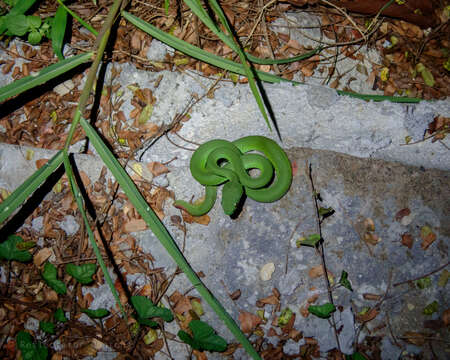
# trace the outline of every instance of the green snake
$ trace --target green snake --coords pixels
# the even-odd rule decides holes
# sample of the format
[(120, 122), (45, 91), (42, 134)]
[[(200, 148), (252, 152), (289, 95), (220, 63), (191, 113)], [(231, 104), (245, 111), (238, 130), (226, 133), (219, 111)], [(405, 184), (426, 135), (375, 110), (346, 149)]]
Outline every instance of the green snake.
[[(181, 200), (174, 201), (174, 206), (184, 210), (194, 216), (201, 216), (210, 211), (216, 201), (218, 185), (224, 184), (222, 191), (222, 206), (226, 215), (233, 215), (244, 194), (258, 202), (273, 202), (279, 200), (288, 191), (292, 181), (292, 171), (290, 162), (285, 152), (274, 140), (261, 136), (247, 136), (232, 142), (219, 139), (209, 141), (199, 146), (192, 156), (190, 163), (190, 170), (193, 177), (206, 188), (204, 201), (198, 204), (194, 204)], [(248, 173), (252, 169), (258, 169), (258, 176), (252, 176)]]

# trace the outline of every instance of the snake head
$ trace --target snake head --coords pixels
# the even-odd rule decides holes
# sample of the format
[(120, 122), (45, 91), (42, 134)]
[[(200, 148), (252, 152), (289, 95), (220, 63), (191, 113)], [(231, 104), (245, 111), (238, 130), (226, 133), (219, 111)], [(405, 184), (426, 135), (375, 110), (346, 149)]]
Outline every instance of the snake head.
[(242, 185), (238, 182), (232, 181), (228, 181), (230, 182), (225, 183), (222, 190), (222, 199), (221, 203), (225, 214), (230, 216), (234, 214), (241, 199), (244, 193), (244, 189)]

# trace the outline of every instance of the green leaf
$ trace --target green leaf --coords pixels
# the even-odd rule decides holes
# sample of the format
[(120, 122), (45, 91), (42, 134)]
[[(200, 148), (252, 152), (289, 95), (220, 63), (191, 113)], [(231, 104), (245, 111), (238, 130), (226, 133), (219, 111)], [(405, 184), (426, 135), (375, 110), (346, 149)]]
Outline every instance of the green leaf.
[(345, 358), (347, 360), (367, 360), (361, 353), (357, 352), (356, 352), (351, 355), (346, 355)]
[(63, 6), (59, 6), (56, 12), (52, 25), (51, 31), (51, 35), (52, 47), (59, 60), (63, 60), (64, 58), (62, 51), (64, 43), (64, 39), (67, 26), (67, 14), (68, 14), (66, 10)]
[(336, 307), (333, 304), (329, 303), (324, 303), (326, 304), (314, 306), (316, 305), (311, 305), (308, 307), (308, 311), (314, 315), (321, 318), (329, 318), (334, 311), (336, 311)]
[(335, 210), (331, 207), (328, 208), (320, 207), (318, 213), (319, 211), (319, 216), (322, 216), (324, 218), (328, 217), (334, 214)]
[(89, 53), (80, 54), (66, 59), (55, 64), (53, 64), (42, 70), (38, 74), (25, 77), (15, 81), (1, 88), (0, 89), (0, 103), (11, 97), (19, 94), (34, 87), (41, 85), (50, 80), (55, 78), (64, 73), (65, 73), (83, 63), (90, 61), (93, 52), (87, 52)]
[(94, 318), (102, 318), (107, 316), (111, 313), (109, 311), (103, 308), (100, 308), (95, 310), (87, 309), (81, 309), (81, 313), (82, 312), (88, 315), (89, 317)]
[(68, 320), (65, 315), (63, 310), (60, 308), (58, 308), (54, 313), (54, 317), (56, 321), (64, 323), (68, 321)]
[(17, 15), (12, 15), (11, 13), (4, 17), (4, 24), (7, 28), (7, 35), (11, 36), (15, 35), (16, 36), (22, 36), (26, 34), (29, 28), (27, 21), (27, 17), (25, 15), (21, 14)]
[(88, 264), (83, 264), (78, 266), (73, 264), (67, 264), (65, 268), (66, 272), (73, 277), (79, 282), (84, 285), (93, 282), (93, 278), (92, 277), (95, 273), (97, 268), (96, 264), (90, 263), (86, 263)]
[(32, 259), (32, 255), (28, 251), (24, 250), (20, 250), (18, 247), (25, 243), (21, 237), (16, 235), (9, 235), (6, 241), (0, 243), (0, 257), (10, 261), (13, 260), (24, 262), (30, 261)]
[(288, 324), (291, 319), (293, 315), (293, 311), (288, 308), (287, 308), (283, 310), (278, 318), (278, 326), (282, 327)]
[(170, 1), (168, 0), (164, 0), (164, 7), (166, 16), (168, 16), (169, 12), (168, 10), (169, 10)]
[(316, 246), (319, 242), (321, 239), (320, 235), (318, 234), (312, 234), (305, 238), (303, 237), (298, 240), (297, 241), (296, 243), (297, 247), (304, 246), (316, 247)]
[(42, 272), (42, 276), (44, 280), (48, 285), (49, 286), (59, 294), (64, 294), (67, 292), (66, 285), (61, 281), (57, 279), (57, 271), (56, 267), (52, 264), (48, 262), (44, 265), (44, 271)]
[(26, 17), (27, 24), (30, 29), (37, 29), (41, 26), (42, 22), (41, 18), (38, 16), (31, 15)]
[(348, 274), (347, 272), (343, 270), (341, 274), (340, 281), (339, 279), (339, 284), (340, 284), (344, 287), (351, 291), (353, 291), (350, 281), (348, 279)]
[(22, 250), (28, 250), (36, 246), (36, 242), (32, 241), (23, 241), (21, 242), (16, 244), (17, 249)]
[(423, 313), (423, 314), (428, 315), (432, 315), (433, 313), (437, 313), (439, 309), (439, 305), (437, 301), (433, 301), (433, 302), (429, 304), (424, 308)]
[(145, 319), (149, 318), (158, 317), (162, 318), (164, 321), (169, 322), (173, 320), (173, 316), (172, 312), (168, 309), (156, 306), (147, 298), (143, 296), (132, 296), (131, 301), (140, 318)]
[(193, 337), (186, 332), (181, 329), (178, 333), (178, 337), (184, 342), (190, 345), (194, 349), (202, 351), (202, 350), (215, 351), (222, 352), (226, 350), (227, 346), (227, 342), (220, 336), (215, 334), (214, 329), (206, 323), (200, 320), (193, 320), (189, 323), (189, 327), (192, 331)]
[(34, 343), (32, 336), (28, 333), (24, 331), (19, 331), (16, 337), (16, 343), (22, 354), (22, 360), (46, 360), (48, 356), (48, 349), (40, 343)]
[(419, 289), (423, 289), (428, 288), (432, 286), (431, 278), (429, 277), (425, 277), (416, 281), (416, 284)]
[(40, 32), (36, 31), (31, 31), (28, 35), (28, 42), (32, 45), (36, 45), (40, 43), (42, 39), (42, 35)]
[(55, 324), (51, 322), (41, 321), (40, 320), (39, 326), (42, 331), (49, 334), (55, 334)]

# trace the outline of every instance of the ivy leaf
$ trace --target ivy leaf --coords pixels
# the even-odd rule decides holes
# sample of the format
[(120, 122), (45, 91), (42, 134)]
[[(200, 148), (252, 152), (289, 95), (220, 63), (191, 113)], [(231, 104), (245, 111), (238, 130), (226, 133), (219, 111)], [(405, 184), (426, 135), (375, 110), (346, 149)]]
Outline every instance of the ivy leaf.
[(32, 16), (27, 16), (26, 19), (27, 23), (29, 28), (34, 29), (38, 29), (41, 25), (42, 21), (40, 17), (38, 16), (30, 15)]
[(81, 313), (82, 312), (86, 314), (90, 317), (95, 319), (96, 318), (102, 318), (107, 316), (111, 313), (106, 309), (102, 308), (100, 308), (95, 310), (87, 309), (81, 309)]
[(438, 312), (439, 308), (439, 305), (437, 301), (433, 301), (433, 302), (427, 305), (423, 310), (423, 314), (427, 315), (431, 315), (434, 313)]
[(147, 319), (154, 317), (161, 317), (164, 321), (169, 322), (173, 320), (173, 316), (172, 312), (168, 309), (156, 306), (147, 298), (143, 296), (132, 296), (131, 301), (133, 305), (137, 312), (142, 324), (150, 326), (155, 326), (151, 320), (152, 325), (149, 324)]
[(326, 304), (314, 306), (316, 305), (311, 305), (308, 307), (308, 311), (314, 315), (318, 317), (323, 318), (325, 319), (330, 317), (332, 312), (333, 312), (337, 309), (336, 308), (333, 304), (329, 303), (324, 303)]
[(221, 352), (226, 350), (227, 346), (226, 342), (223, 338), (218, 335), (216, 335), (214, 329), (206, 323), (200, 320), (193, 320), (189, 323), (189, 327), (193, 333), (193, 337), (186, 332), (182, 330), (178, 331), (178, 337), (184, 342), (190, 345), (193, 349), (203, 351), (201, 350), (216, 351)]
[(328, 208), (320, 207), (318, 211), (319, 215), (320, 216), (324, 218), (324, 219), (334, 214), (335, 212), (335, 210), (331, 207)]
[(80, 283), (85, 285), (90, 283), (93, 281), (92, 277), (95, 273), (97, 268), (96, 264), (90, 263), (86, 264), (83, 264), (78, 266), (73, 264), (67, 264), (65, 269), (67, 273), (76, 279)]
[(55, 334), (55, 324), (51, 322), (44, 321), (40, 321), (39, 324), (40, 329), (44, 332), (50, 334)]
[(24, 331), (19, 331), (16, 337), (16, 341), (17, 347), (21, 350), (23, 360), (46, 360), (48, 356), (48, 349), (40, 343), (34, 343), (32, 336), (28, 333)]
[(42, 272), (42, 276), (44, 280), (48, 285), (49, 286), (59, 294), (65, 294), (67, 290), (65, 283), (57, 279), (57, 271), (56, 267), (52, 264), (48, 262), (44, 265), (44, 271)]
[(60, 308), (59, 308), (55, 311), (54, 316), (54, 317), (56, 321), (64, 323), (68, 321), (68, 320), (65, 315), (63, 310)]
[(41, 36), (40, 32), (34, 30), (30, 32), (29, 31), (28, 38), (28, 42), (32, 45), (36, 45), (40, 43), (42, 39), (42, 34)]
[(26, 16), (22, 14), (15, 15), (11, 13), (4, 17), (4, 26), (5, 24), (8, 30), (6, 34), (9, 36), (15, 35), (16, 36), (21, 36), (25, 35), (28, 30), (28, 25)]
[(0, 244), (0, 257), (9, 260), (14, 260), (24, 262), (30, 261), (32, 259), (32, 255), (28, 251), (24, 250), (20, 250), (19, 246), (26, 244), (20, 236), (14, 235), (9, 235), (6, 240)]
[(343, 270), (341, 274), (340, 281), (339, 279), (339, 284), (351, 291), (353, 291), (350, 281), (348, 279), (348, 274), (347, 272)]
[(316, 247), (316, 246), (321, 239), (320, 235), (318, 234), (312, 234), (307, 237), (308, 238), (303, 237), (298, 240), (297, 241), (296, 243), (297, 247), (304, 246)]

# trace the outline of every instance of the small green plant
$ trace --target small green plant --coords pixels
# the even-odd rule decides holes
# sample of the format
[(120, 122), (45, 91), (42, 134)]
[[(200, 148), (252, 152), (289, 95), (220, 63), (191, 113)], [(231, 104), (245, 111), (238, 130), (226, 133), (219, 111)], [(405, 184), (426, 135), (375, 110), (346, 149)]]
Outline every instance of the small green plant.
[(16, 261), (24, 262), (31, 261), (32, 257), (31, 253), (25, 248), (28, 247), (30, 242), (24, 242), (20, 236), (14, 235), (9, 235), (6, 240), (0, 244), (0, 257), (9, 261), (15, 260)]
[(174, 319), (172, 312), (168, 309), (154, 305), (149, 299), (143, 296), (132, 296), (131, 301), (137, 313), (137, 319), (140, 324), (152, 327), (158, 326), (158, 323), (154, 321), (149, 319), (154, 317), (158, 317), (162, 318), (165, 322), (170, 322)]
[(20, 350), (22, 354), (22, 359), (27, 360), (43, 360), (47, 359), (48, 355), (48, 349), (44, 346), (38, 342), (35, 343), (32, 336), (28, 333), (24, 331), (19, 331), (16, 337), (17, 346)]
[(34, 15), (24, 15), (34, 4), (37, 0), (26, 0), (20, 1), (14, 0), (4, 1), (12, 8), (6, 15), (0, 16), (0, 35), (25, 37), (26, 34), (27, 41), (32, 45), (36, 45), (40, 43), (44, 37), (51, 39), (53, 48), (59, 59), (63, 60), (62, 50), (65, 33), (67, 25), (67, 12), (64, 7), (60, 6), (57, 11), (54, 17), (48, 17), (43, 20), (38, 16)]
[(68, 321), (68, 320), (65, 315), (63, 310), (60, 308), (59, 308), (55, 311), (54, 316), (54, 318), (56, 321), (64, 323)]
[(323, 318), (325, 319), (330, 317), (332, 313), (336, 311), (336, 307), (332, 304), (330, 303), (326, 303), (322, 305), (311, 305), (308, 307), (308, 311), (312, 314), (318, 317)]
[(44, 271), (42, 272), (42, 276), (44, 280), (47, 284), (49, 286), (58, 294), (64, 294), (68, 291), (67, 290), (65, 283), (58, 279), (57, 278), (57, 271), (56, 267), (52, 264), (48, 262), (44, 265)]
[(55, 334), (55, 325), (53, 322), (41, 321), (39, 323), (39, 328), (44, 332), (48, 334)]
[(178, 333), (178, 337), (184, 342), (189, 345), (194, 349), (202, 351), (202, 350), (215, 351), (221, 352), (226, 350), (227, 346), (227, 342), (223, 338), (216, 334), (213, 328), (206, 323), (200, 320), (192, 320), (188, 325), (192, 333), (192, 336), (186, 332), (181, 329)]
[(90, 263), (87, 264), (83, 264), (78, 266), (73, 264), (67, 264), (65, 268), (66, 272), (74, 278), (79, 282), (84, 285), (94, 282), (92, 277), (95, 273), (97, 268), (96, 264)]

